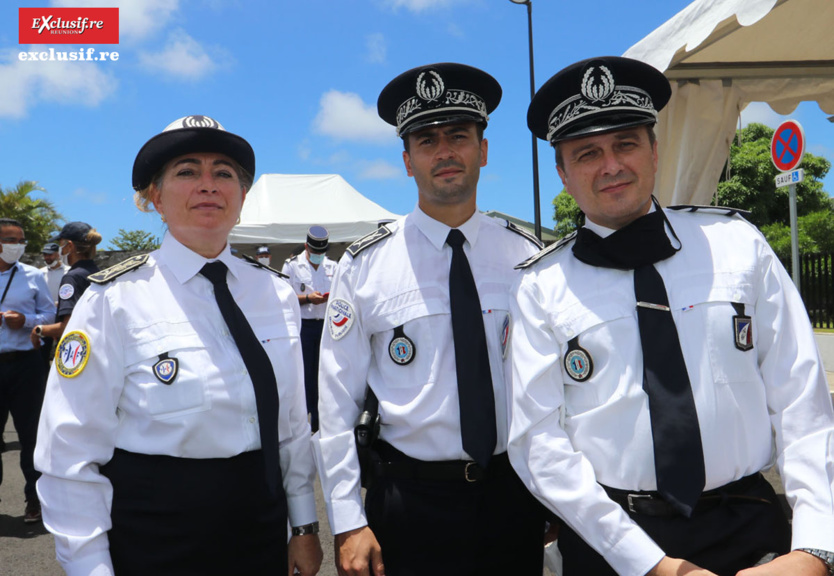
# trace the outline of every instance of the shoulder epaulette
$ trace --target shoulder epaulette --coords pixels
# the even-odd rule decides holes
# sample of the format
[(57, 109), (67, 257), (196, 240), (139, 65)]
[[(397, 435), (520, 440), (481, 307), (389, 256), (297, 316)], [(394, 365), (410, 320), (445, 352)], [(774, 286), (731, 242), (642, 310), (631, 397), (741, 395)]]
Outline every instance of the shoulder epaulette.
[(673, 206), (668, 206), (667, 208), (674, 211), (699, 212), (706, 214), (713, 214), (731, 217), (738, 215), (749, 221), (751, 213), (748, 211), (741, 209), (729, 207), (714, 206), (694, 205), (677, 205)]
[(149, 258), (148, 253), (131, 257), (104, 270), (95, 273), (88, 276), (88, 280), (93, 283), (101, 285), (106, 284), (121, 276), (126, 273), (139, 268), (147, 262)]
[(256, 267), (267, 270), (277, 275), (282, 278), (287, 279), (289, 278), (289, 276), (276, 269), (271, 267), (267, 265), (262, 264), (255, 259), (251, 256), (246, 254), (242, 254), (243, 259), (245, 259), (249, 263)]
[(524, 237), (538, 247), (540, 250), (544, 248), (544, 246), (542, 242), (526, 229), (515, 224), (507, 219), (506, 223), (506, 227), (510, 230)]
[(391, 235), (393, 233), (384, 224), (372, 232), (352, 243), (345, 251), (355, 258), (361, 251)]
[(295, 260), (298, 256), (298, 254), (291, 256), (286, 259), (285, 258), (285, 263), (289, 264), (291, 261)]
[(515, 269), (526, 269), (546, 256), (559, 250), (571, 242), (576, 236), (577, 232), (574, 231), (559, 240), (521, 263), (515, 266)]

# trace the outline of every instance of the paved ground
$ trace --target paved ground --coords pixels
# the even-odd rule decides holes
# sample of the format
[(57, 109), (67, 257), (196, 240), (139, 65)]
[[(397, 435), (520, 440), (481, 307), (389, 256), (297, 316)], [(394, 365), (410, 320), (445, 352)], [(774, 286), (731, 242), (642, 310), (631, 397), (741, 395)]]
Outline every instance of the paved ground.
[[(19, 466), (19, 444), (11, 420), (7, 426), (5, 434), (7, 449), (2, 455), (4, 474), (4, 480), (0, 490), (0, 576), (61, 576), (63, 572), (55, 560), (53, 539), (41, 524), (28, 525), (23, 523), (24, 502), (23, 497), (23, 479)], [(336, 576), (333, 558), (333, 542), (328, 523), (319, 486), (317, 484), (317, 497), (318, 513), (321, 523), (321, 537), (324, 553), (324, 560), (320, 576)], [(777, 473), (772, 470), (767, 476), (779, 494), (783, 494), (783, 489)], [(834, 397), (834, 372), (827, 372), (829, 386)]]

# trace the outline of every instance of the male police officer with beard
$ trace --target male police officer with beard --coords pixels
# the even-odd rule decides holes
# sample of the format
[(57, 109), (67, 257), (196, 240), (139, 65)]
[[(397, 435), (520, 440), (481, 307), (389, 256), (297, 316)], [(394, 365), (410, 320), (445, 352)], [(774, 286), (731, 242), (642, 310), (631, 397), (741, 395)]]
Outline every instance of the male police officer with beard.
[[(507, 343), (509, 288), (516, 275), (512, 266), (538, 250), (535, 240), (504, 222), (487, 217), (476, 210), (476, 191), (480, 170), (487, 162), (487, 143), (482, 132), (501, 97), (501, 86), (485, 72), (468, 66), (448, 63), (423, 66), (403, 73), (387, 85), (378, 99), (378, 112), (404, 138), (404, 165), (417, 184), (419, 202), (411, 214), (354, 243), (340, 262), (333, 280), (321, 350), (320, 389), (320, 474), (336, 545), (340, 574), (468, 576), (485, 574), (542, 575), (544, 512), (514, 474), (506, 455), (507, 413), (503, 358)], [(379, 399), (380, 439), (373, 448), (377, 459), (367, 472), (372, 479), (363, 510), (354, 429), (367, 389)]]
[[(513, 464), (530, 490), (567, 524), (559, 534), (565, 576), (586, 575), (826, 575), (834, 564), (834, 415), (824, 372), (802, 300), (780, 262), (759, 232), (732, 209), (662, 209), (652, 195), (657, 164), (657, 146), (651, 126), (672, 92), (663, 74), (642, 62), (606, 56), (576, 63), (556, 74), (538, 91), (527, 112), (530, 130), (555, 145), (558, 175), (585, 215), (585, 225), (573, 236), (524, 263), (512, 307), (513, 403), (509, 450)], [(761, 473), (774, 454), (793, 513), (793, 536), (772, 488)]]

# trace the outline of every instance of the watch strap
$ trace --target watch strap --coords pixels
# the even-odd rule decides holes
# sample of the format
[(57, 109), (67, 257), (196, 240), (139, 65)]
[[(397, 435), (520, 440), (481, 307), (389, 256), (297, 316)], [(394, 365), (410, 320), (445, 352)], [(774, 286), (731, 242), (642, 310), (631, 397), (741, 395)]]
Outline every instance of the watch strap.
[(826, 565), (828, 569), (829, 574), (834, 576), (834, 552), (819, 549), (805, 548), (799, 548), (798, 550), (805, 552), (818, 558), (823, 561)]
[(300, 536), (319, 533), (319, 522), (315, 520), (315, 522), (308, 524), (296, 527), (292, 527), (292, 536)]

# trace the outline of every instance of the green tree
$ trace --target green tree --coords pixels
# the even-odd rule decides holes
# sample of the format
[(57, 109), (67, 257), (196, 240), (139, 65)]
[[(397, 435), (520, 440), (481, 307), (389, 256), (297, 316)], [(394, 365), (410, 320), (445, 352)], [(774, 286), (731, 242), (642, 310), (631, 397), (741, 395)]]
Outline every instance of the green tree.
[(151, 235), (151, 233), (141, 230), (127, 231), (123, 229), (119, 229), (119, 234), (110, 243), (109, 249), (128, 251), (146, 251), (158, 249), (160, 245), (158, 238)]
[(560, 238), (565, 236), (580, 227), (584, 221), (584, 215), (575, 201), (572, 196), (563, 189), (562, 192), (555, 197), (552, 203), (554, 206), (554, 219), (556, 223), (555, 231)]
[(17, 220), (22, 223), (28, 244), (26, 252), (39, 254), (43, 246), (48, 240), (53, 231), (60, 227), (59, 223), (63, 218), (50, 201), (42, 198), (34, 198), (30, 195), (35, 191), (46, 192), (34, 181), (21, 181), (15, 187), (6, 189), (0, 188), (0, 216)]

